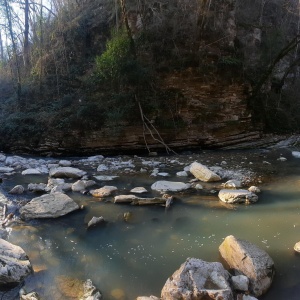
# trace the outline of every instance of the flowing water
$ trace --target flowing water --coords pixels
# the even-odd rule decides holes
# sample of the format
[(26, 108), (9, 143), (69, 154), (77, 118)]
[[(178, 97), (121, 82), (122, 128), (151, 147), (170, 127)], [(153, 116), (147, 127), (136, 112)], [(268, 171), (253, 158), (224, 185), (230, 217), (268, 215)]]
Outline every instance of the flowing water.
[[(215, 184), (205, 184), (205, 190), (179, 194), (170, 209), (159, 206), (143, 207), (116, 204), (76, 193), (68, 193), (77, 203), (85, 205), (84, 209), (54, 220), (36, 220), (20, 225), (14, 225), (9, 241), (22, 247), (28, 255), (35, 269), (36, 273), (25, 282), (26, 290), (35, 290), (45, 299), (72, 299), (69, 291), (64, 293), (64, 287), (60, 287), (61, 282), (67, 282), (66, 278), (71, 278), (85, 280), (89, 277), (101, 291), (105, 299), (132, 300), (141, 295), (153, 295), (160, 296), (160, 292), (167, 278), (189, 257), (194, 257), (209, 261), (220, 261), (218, 247), (226, 236), (231, 235), (250, 241), (269, 253), (275, 262), (276, 276), (269, 292), (262, 299), (271, 300), (300, 299), (300, 256), (295, 255), (293, 245), (300, 240), (300, 159), (294, 158), (288, 150), (276, 150), (268, 152), (255, 151), (241, 152), (207, 152), (204, 160), (211, 165), (215, 162), (225, 160), (228, 165), (238, 164), (262, 175), (259, 186), (262, 191), (256, 204), (246, 206), (240, 205), (232, 209), (221, 205), (214, 190), (220, 188)], [(124, 193), (136, 186), (144, 186), (149, 192), (152, 183), (162, 178), (151, 178), (148, 174), (134, 173), (121, 176), (108, 184), (115, 185)], [(19, 183), (42, 182), (41, 178), (17, 175), (2, 183), (2, 189), (6, 190)], [(109, 221), (106, 225), (87, 230), (87, 222), (94, 216), (102, 216)], [(194, 156), (182, 156), (178, 159), (187, 163), (204, 157), (198, 154)], [(166, 166), (164, 170), (173, 175), (184, 167), (177, 167)], [(131, 212), (132, 218), (126, 223), (121, 216), (126, 212)], [(170, 176), (167, 180), (186, 181), (192, 178), (181, 179)], [(284, 162), (276, 160), (282, 154), (289, 159)], [(150, 191), (146, 196), (158, 195)], [(266, 159), (271, 164), (263, 163)]]

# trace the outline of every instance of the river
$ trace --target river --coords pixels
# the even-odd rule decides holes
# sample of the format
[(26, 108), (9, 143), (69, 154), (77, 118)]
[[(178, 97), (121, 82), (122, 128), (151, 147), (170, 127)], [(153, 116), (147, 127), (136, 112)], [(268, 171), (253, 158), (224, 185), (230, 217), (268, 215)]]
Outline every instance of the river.
[[(105, 299), (131, 300), (143, 295), (154, 295), (158, 297), (167, 278), (189, 257), (200, 258), (207, 261), (220, 261), (218, 247), (226, 236), (231, 235), (250, 241), (266, 251), (275, 261), (276, 275), (270, 291), (260, 299), (266, 300), (299, 299), (300, 289), (300, 257), (294, 253), (293, 245), (300, 240), (300, 158), (293, 157), (290, 149), (278, 149), (274, 150), (232, 151), (209, 151), (197, 153), (189, 153), (171, 157), (157, 157), (153, 158), (125, 157), (124, 161), (132, 160), (134, 167), (124, 170), (106, 171), (101, 173), (118, 174), (119, 177), (108, 183), (98, 182), (99, 186), (106, 184), (118, 186), (119, 193), (127, 194), (132, 187), (143, 186), (149, 191), (146, 196), (158, 195), (150, 189), (151, 184), (158, 180), (189, 181), (194, 177), (178, 178), (176, 173), (195, 160), (209, 166), (220, 166), (227, 171), (228, 180), (230, 176), (249, 178), (249, 185), (254, 182), (261, 190), (258, 202), (251, 205), (240, 205), (229, 208), (221, 205), (216, 193), (220, 188), (220, 183), (203, 184), (204, 189), (199, 191), (195, 190), (176, 194), (176, 200), (168, 210), (161, 206), (143, 207), (115, 204), (109, 198), (104, 201), (74, 192), (68, 193), (76, 202), (86, 208), (57, 219), (49, 220), (39, 220), (12, 224), (12, 230), (8, 239), (12, 243), (21, 246), (28, 255), (36, 273), (25, 281), (25, 288), (29, 291), (34, 290), (45, 300), (72, 299), (72, 293), (61, 286), (61, 282), (67, 282), (66, 278), (85, 280), (89, 277), (102, 293)], [(33, 182), (47, 182), (47, 176), (28, 175), (24, 177), (18, 173), (4, 178), (1, 188), (4, 193), (17, 184), (26, 185)], [(152, 168), (140, 162), (149, 161), (158, 161), (159, 171), (171, 174), (166, 178), (148, 176)], [(109, 222), (104, 226), (88, 229), (86, 224), (94, 216), (102, 216)], [(19, 205), (23, 201), (33, 198), (32, 193), (28, 193), (13, 199)], [(125, 212), (130, 212), (132, 217), (126, 223), (122, 217)], [(2, 293), (2, 299), (13, 299), (12, 293)], [(85, 166), (91, 175), (99, 174), (90, 166)], [(79, 158), (71, 158), (75, 165)], [(287, 161), (277, 160), (283, 156)], [(145, 168), (146, 172), (140, 172), (140, 168)], [(85, 167), (78, 162), (77, 166)]]

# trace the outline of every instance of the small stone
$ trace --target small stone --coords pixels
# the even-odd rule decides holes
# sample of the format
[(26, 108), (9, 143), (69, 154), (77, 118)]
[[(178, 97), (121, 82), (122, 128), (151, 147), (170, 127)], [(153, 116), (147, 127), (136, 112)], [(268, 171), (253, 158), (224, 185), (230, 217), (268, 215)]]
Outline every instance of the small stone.
[(93, 190), (92, 191), (91, 189), (90, 194), (94, 197), (100, 198), (110, 196), (113, 192), (117, 190), (117, 187), (113, 186), (105, 186), (99, 189)]
[(64, 167), (68, 167), (72, 165), (71, 161), (65, 160), (60, 160), (59, 163), (60, 166)]
[(198, 190), (202, 190), (203, 188), (204, 187), (200, 184), (196, 184), (195, 188)]
[(22, 194), (24, 191), (25, 190), (23, 186), (22, 185), (18, 185), (16, 186), (9, 191), (10, 194)]
[(248, 191), (252, 192), (253, 193), (260, 193), (261, 191), (258, 187), (254, 186), (250, 186), (252, 187), (249, 187)]
[(27, 169), (21, 172), (23, 173), (20, 174), (25, 175), (39, 175), (41, 174), (40, 170), (36, 169)]
[(94, 216), (88, 223), (88, 228), (90, 228), (90, 227), (105, 223), (105, 221), (103, 217), (102, 216), (100, 217), (96, 217)]
[(296, 243), (294, 247), (294, 250), (299, 253), (300, 253), (300, 241)]
[(139, 193), (137, 194), (143, 193), (147, 193), (148, 191), (143, 187), (136, 187), (130, 190), (131, 193)]
[(179, 177), (187, 177), (188, 175), (189, 174), (185, 171), (179, 171), (181, 172), (177, 172), (176, 175)]
[(249, 287), (249, 280), (247, 276), (241, 275), (237, 275), (239, 276), (232, 276), (231, 278), (233, 286), (234, 289), (238, 291), (244, 291), (244, 292), (248, 291)]

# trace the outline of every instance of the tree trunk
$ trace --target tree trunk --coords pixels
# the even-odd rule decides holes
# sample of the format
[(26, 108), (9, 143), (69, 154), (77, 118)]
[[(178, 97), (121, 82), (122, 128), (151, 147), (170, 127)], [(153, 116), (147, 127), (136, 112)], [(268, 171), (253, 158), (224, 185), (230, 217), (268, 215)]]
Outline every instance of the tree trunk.
[(11, 13), (11, 8), (7, 0), (4, 0), (4, 4), (5, 12), (8, 24), (8, 29), (10, 37), (12, 43), (13, 57), (15, 60), (15, 65), (16, 71), (15, 69), (16, 74), (17, 88), (17, 95), (19, 106), (21, 106), (21, 81), (20, 68), (17, 55), (17, 46), (15, 40), (13, 29)]
[(24, 50), (23, 48), (24, 63), (25, 69), (29, 67), (29, 0), (25, 0), (24, 17)]
[(0, 60), (3, 61), (4, 61), (4, 55), (3, 44), (1, 30), (0, 31)]

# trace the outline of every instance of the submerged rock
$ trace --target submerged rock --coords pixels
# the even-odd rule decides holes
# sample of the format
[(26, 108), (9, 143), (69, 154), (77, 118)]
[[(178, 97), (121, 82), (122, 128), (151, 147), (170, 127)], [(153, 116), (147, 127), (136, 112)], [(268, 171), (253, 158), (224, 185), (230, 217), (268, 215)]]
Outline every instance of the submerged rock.
[(81, 170), (77, 168), (69, 167), (57, 167), (59, 168), (54, 168), (50, 170), (49, 175), (50, 177), (63, 178), (80, 178), (87, 174), (86, 172)]
[(83, 296), (78, 300), (101, 300), (102, 298), (102, 296), (99, 290), (95, 287), (90, 279), (87, 279), (83, 284)]
[(0, 260), (1, 264), (0, 271), (0, 277), (1, 279), (0, 286), (4, 287), (7, 286), (16, 285), (23, 281), (25, 278), (33, 272), (33, 270), (29, 260), (26, 254), (22, 248), (18, 246), (12, 244), (0, 238)]
[(115, 180), (113, 179), (120, 177), (118, 176), (101, 175), (97, 175), (99, 176), (94, 176), (94, 178), (100, 181), (110, 181)]
[(152, 183), (151, 189), (154, 190), (163, 192), (172, 191), (176, 192), (177, 191), (182, 191), (187, 189), (190, 188), (190, 184), (185, 183), (181, 182), (162, 181), (158, 181), (153, 184)]
[(101, 216), (102, 217), (97, 217), (93, 216), (91, 220), (88, 223), (88, 228), (93, 227), (97, 225), (105, 223), (105, 221), (103, 217)]
[(211, 182), (220, 181), (221, 179), (221, 177), (212, 171), (210, 170), (205, 166), (197, 162), (195, 162), (191, 164), (190, 168), (190, 172), (198, 179), (205, 182)]
[(40, 300), (40, 299), (39, 295), (35, 292), (31, 292), (31, 293), (20, 295), (20, 300)]
[(250, 281), (249, 289), (252, 294), (257, 297), (265, 293), (270, 288), (275, 272), (274, 263), (272, 259), (266, 252), (250, 242), (238, 239), (231, 235), (226, 237), (223, 243), (220, 245), (219, 250), (222, 257), (224, 259), (231, 269), (235, 270), (238, 275), (242, 274), (248, 277)]
[(207, 262), (200, 259), (192, 258), (188, 258), (172, 276), (168, 278), (161, 292), (161, 298), (165, 300), (170, 300), (179, 299), (183, 300), (198, 299), (215, 299), (232, 300), (233, 298), (232, 292), (228, 281), (229, 277), (229, 273), (224, 268), (220, 262)]
[(67, 214), (75, 210), (79, 209), (79, 207), (76, 202), (75, 202), (68, 196), (62, 193), (54, 193), (48, 194), (33, 199), (28, 203), (24, 206), (20, 208), (21, 219), (26, 219), (49, 218), (56, 218)]
[(137, 299), (135, 300), (159, 300), (161, 299), (157, 297), (150, 295), (152, 296), (147, 297), (149, 296), (141, 296), (137, 297)]
[(219, 192), (218, 196), (220, 200), (226, 203), (232, 204), (239, 203), (244, 203), (248, 204), (249, 203), (253, 203), (257, 201), (258, 200), (258, 196), (255, 194), (247, 190), (243, 190), (241, 189), (237, 190), (231, 189), (223, 189)]

